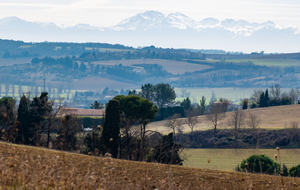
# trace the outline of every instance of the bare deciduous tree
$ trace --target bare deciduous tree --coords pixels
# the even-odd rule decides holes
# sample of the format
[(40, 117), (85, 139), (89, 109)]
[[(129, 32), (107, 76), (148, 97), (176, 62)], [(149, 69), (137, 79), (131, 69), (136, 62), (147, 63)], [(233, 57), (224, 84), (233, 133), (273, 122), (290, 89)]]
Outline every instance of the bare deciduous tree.
[(199, 119), (198, 119), (196, 110), (190, 110), (192, 111), (188, 111), (186, 115), (187, 115), (187, 119), (186, 117), (185, 122), (190, 128), (192, 133), (194, 130), (194, 129), (199, 121)]
[(252, 129), (253, 133), (253, 142), (255, 142), (255, 137), (257, 141), (257, 148), (258, 146), (258, 140), (259, 128), (260, 120), (257, 115), (256, 115), (249, 110), (248, 112), (249, 114), (248, 126)]
[(19, 98), (23, 97), (22, 96), (22, 87), (21, 82), (20, 80), (18, 88)]
[(300, 94), (300, 90), (297, 88), (292, 88), (292, 90), (291, 88), (289, 92), (289, 96), (292, 100), (293, 105), (296, 101), (296, 104), (298, 102), (298, 98)]
[(253, 93), (251, 97), (252, 100), (254, 104), (258, 105), (259, 104), (259, 100), (261, 95), (264, 91), (261, 89), (254, 89)]
[(9, 82), (7, 79), (5, 82), (5, 93), (7, 98), (9, 91), (10, 88), (9, 85), (10, 87)]
[(179, 130), (181, 130), (182, 122), (183, 121), (178, 118), (180, 118), (180, 114), (175, 114), (169, 118), (168, 119), (165, 126), (171, 128), (173, 131), (174, 136), (177, 128), (178, 131)]
[(13, 80), (12, 85), (12, 97), (14, 97), (15, 91), (15, 82)]
[[(55, 128), (55, 124), (58, 120), (58, 117), (57, 117), (60, 112), (60, 111), (62, 108), (62, 100), (60, 100), (58, 106), (54, 108), (54, 109), (49, 112), (46, 113), (45, 118), (47, 122), (47, 148), (51, 148), (49, 146), (52, 139), (51, 138), (51, 133), (54, 128)], [(49, 102), (49, 106), (54, 107), (55, 102), (56, 101), (52, 100)]]
[(226, 117), (225, 113), (228, 107), (229, 103), (230, 102), (224, 99), (220, 99), (222, 100), (220, 102), (216, 102), (210, 103), (208, 111), (208, 115), (206, 115), (207, 119), (212, 123), (214, 127), (215, 132), (217, 129), (218, 122)]
[(232, 129), (233, 127), (235, 138), (235, 142), (237, 142), (238, 134), (239, 134), (239, 130), (244, 126), (245, 122), (244, 123), (245, 117), (244, 112), (240, 110), (238, 110), (238, 109), (234, 111), (230, 117), (227, 123)]
[(256, 116), (258, 115), (256, 115), (249, 110), (248, 112), (249, 114), (248, 126), (253, 130), (254, 133), (258, 128), (260, 121), (260, 119)]
[(280, 84), (274, 84), (276, 85), (271, 85), (270, 88), (270, 93), (271, 99), (279, 100), (278, 99), (280, 98), (281, 94), (281, 88)]

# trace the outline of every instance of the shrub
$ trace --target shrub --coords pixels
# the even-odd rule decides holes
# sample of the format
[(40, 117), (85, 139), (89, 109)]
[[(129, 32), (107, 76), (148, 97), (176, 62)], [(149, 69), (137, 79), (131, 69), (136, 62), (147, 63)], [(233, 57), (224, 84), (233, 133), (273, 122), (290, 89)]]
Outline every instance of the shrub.
[(268, 174), (272, 174), (276, 173), (279, 174), (280, 170), (280, 165), (272, 160), (272, 159), (264, 155), (253, 155), (242, 161), (240, 165), (241, 171), (244, 172), (246, 171), (252, 173), (258, 173), (260, 172)]
[(289, 173), (291, 177), (300, 177), (300, 164), (296, 166), (289, 169)]
[(163, 137), (153, 149), (152, 151), (152, 155), (148, 157), (148, 162), (155, 161), (153, 162), (168, 164), (178, 165), (182, 165), (183, 160), (180, 157), (179, 150), (180, 152), (181, 145), (179, 144), (174, 143), (173, 138), (173, 133), (169, 133), (168, 135), (163, 136)]
[(282, 167), (282, 171), (281, 175), (284, 176), (288, 176), (288, 169), (286, 165), (284, 163)]

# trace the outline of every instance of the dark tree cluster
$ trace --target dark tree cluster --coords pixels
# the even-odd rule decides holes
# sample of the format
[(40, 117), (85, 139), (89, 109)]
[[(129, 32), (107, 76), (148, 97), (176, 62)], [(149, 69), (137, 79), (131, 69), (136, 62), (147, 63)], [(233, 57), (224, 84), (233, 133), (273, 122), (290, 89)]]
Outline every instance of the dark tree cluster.
[(56, 65), (62, 65), (68, 68), (73, 68), (73, 65), (74, 61), (68, 56), (67, 56), (63, 58), (54, 58), (46, 56), (42, 59), (37, 58), (33, 58), (31, 62), (33, 64), (37, 64), (41, 62), (45, 65), (49, 66)]
[(171, 104), (172, 104), (176, 97), (176, 95), (173, 87), (172, 87), (168, 84), (161, 83), (154, 85), (153, 85), (149, 83), (141, 86), (141, 92), (138, 93), (138, 95), (151, 101), (152, 102), (154, 102), (159, 108), (166, 107)]

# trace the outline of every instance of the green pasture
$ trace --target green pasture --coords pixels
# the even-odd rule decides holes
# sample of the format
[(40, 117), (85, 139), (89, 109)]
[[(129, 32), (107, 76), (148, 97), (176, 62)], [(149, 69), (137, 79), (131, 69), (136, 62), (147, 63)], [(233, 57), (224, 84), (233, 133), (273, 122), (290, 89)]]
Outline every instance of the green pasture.
[[(283, 149), (278, 152), (274, 146), (274, 149), (184, 149), (181, 155), (184, 160), (184, 166), (193, 167), (213, 169), (222, 170), (234, 170), (237, 165), (240, 164), (243, 159), (245, 159), (251, 155), (255, 154), (259, 154), (259, 155), (263, 154), (273, 159), (279, 163), (284, 164), (288, 167), (296, 166), (296, 165), (300, 164), (300, 149)], [(278, 156), (277, 160), (275, 160), (274, 155), (277, 154)], [(210, 158), (210, 163), (207, 162)]]
[(135, 52), (136, 50), (121, 49), (106, 48), (97, 48), (85, 47), (85, 50), (91, 51), (95, 49), (96, 49), (100, 52), (107, 52), (105, 51), (112, 52), (127, 52), (129, 51), (131, 53)]
[(281, 67), (292, 66), (300, 66), (300, 60), (294, 59), (240, 59), (238, 60), (228, 60), (225, 62), (245, 62), (250, 61), (257, 65), (266, 66), (277, 66)]
[[(267, 66), (277, 66), (281, 67), (292, 66), (300, 66), (300, 60), (298, 59), (226, 59), (228, 60), (224, 60), (229, 63), (231, 62), (235, 63), (244, 62), (248, 62), (248, 61), (252, 62), (256, 65)], [(194, 61), (198, 61), (199, 63), (203, 62), (207, 62), (214, 63), (222, 61), (218, 59), (209, 59), (207, 60), (192, 60)]]
[(21, 45), (23, 46), (19, 46), (18, 48), (23, 49), (25, 49), (33, 47), (35, 45)]

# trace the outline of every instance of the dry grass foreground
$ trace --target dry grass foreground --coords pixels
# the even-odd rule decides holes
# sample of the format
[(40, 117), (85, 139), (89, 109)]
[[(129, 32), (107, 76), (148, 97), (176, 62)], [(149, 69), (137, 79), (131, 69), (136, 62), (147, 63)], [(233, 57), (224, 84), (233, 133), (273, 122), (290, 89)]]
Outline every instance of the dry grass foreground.
[(19, 145), (14, 145), (2, 142), (0, 145), (0, 185), (1, 189), (101, 189), (127, 189), (129, 190), (140, 189), (237, 189), (300, 189), (300, 178), (291, 178), (257, 174), (250, 174), (234, 172), (192, 168), (151, 163), (128, 161), (69, 153)]
[[(300, 125), (300, 106), (298, 103), (297, 105), (277, 106), (272, 107), (243, 110), (244, 114), (248, 117), (248, 110), (255, 114), (260, 121), (259, 126), (260, 128), (269, 129), (281, 129), (286, 127), (290, 128), (292, 122), (298, 122)], [(166, 127), (166, 120), (163, 121), (155, 122), (149, 124), (148, 127), (149, 130), (157, 131), (166, 134), (172, 132), (172, 129)], [(206, 116), (198, 116), (199, 121), (196, 126), (195, 130), (200, 130), (213, 129), (212, 123), (207, 120)], [(227, 124), (227, 120), (228, 120), (232, 113), (233, 112), (226, 112), (226, 119), (222, 120), (218, 123), (218, 128), (220, 129), (224, 128), (228, 128)], [(183, 124), (183, 132), (189, 132), (191, 131), (187, 124)]]

